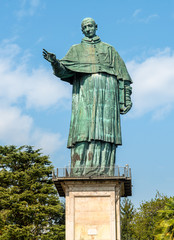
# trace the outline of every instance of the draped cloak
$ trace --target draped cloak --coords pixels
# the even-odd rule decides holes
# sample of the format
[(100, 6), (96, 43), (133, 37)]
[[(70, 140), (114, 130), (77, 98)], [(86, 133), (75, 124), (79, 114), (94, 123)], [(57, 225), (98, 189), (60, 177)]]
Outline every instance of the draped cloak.
[(67, 147), (72, 149), (76, 143), (83, 142), (91, 142), (97, 140), (112, 143), (116, 145), (122, 145), (120, 119), (120, 109), (124, 109), (126, 105), (125, 100), (125, 82), (129, 85), (132, 83), (130, 76), (123, 61), (116, 50), (112, 46), (101, 41), (99, 37), (95, 36), (93, 39), (83, 38), (81, 44), (73, 45), (63, 59), (59, 60), (60, 66), (53, 66), (54, 74), (59, 77), (64, 81), (66, 81), (73, 85), (72, 111), (69, 135)]

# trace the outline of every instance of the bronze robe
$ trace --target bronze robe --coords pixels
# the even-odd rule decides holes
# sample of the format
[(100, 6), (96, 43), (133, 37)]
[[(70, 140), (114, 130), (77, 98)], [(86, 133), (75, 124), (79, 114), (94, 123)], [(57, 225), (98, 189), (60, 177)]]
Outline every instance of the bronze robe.
[[(77, 168), (74, 172), (77, 175), (86, 174), (85, 167), (92, 168), (96, 174), (96, 168), (103, 168), (108, 167), (113, 169), (115, 162), (115, 153), (116, 145), (122, 145), (120, 119), (120, 109), (123, 109), (126, 105), (124, 87), (126, 82), (129, 86), (132, 82), (122, 59), (113, 47), (100, 41), (100, 37), (96, 37), (92, 39), (84, 38), (80, 44), (72, 46), (64, 58), (60, 61), (61, 67), (57, 68), (53, 65), (54, 74), (63, 80), (73, 84), (72, 112), (68, 142), (67, 147), (72, 149), (72, 167)], [(89, 147), (89, 143), (95, 146), (95, 142), (99, 141), (103, 144), (107, 143), (106, 150), (104, 145), (97, 143), (98, 149), (96, 147)], [(99, 153), (99, 149), (105, 153)], [(82, 148), (81, 143), (85, 143)], [(108, 147), (108, 142), (112, 145)], [(78, 151), (76, 148), (78, 145)], [(98, 169), (97, 171), (101, 173)]]

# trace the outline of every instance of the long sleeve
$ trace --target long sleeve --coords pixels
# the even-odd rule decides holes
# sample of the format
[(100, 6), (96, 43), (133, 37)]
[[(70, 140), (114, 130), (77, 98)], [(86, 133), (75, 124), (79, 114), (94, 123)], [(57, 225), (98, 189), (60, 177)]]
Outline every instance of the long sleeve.
[(64, 81), (66, 81), (72, 84), (72, 77), (73, 77), (75, 73), (73, 71), (69, 70), (61, 63), (60, 62), (59, 60), (55, 61), (57, 62), (51, 63), (53, 70), (53, 74), (58, 77), (62, 79)]
[(132, 87), (130, 86), (130, 82), (126, 81), (125, 82), (125, 105), (127, 106), (132, 105), (131, 97), (132, 91)]
[(132, 84), (128, 81), (124, 81), (124, 95), (123, 93), (124, 97), (124, 107), (123, 104), (120, 104), (120, 114), (125, 114), (131, 109), (132, 105), (131, 97), (132, 91), (132, 87), (129, 85)]

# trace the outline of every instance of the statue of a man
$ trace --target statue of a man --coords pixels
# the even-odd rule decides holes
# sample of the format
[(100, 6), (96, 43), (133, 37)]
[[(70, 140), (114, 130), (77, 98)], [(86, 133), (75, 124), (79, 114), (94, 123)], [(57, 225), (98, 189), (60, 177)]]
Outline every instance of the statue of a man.
[(71, 149), (71, 174), (74, 176), (84, 176), (101, 175), (112, 176), (114, 173), (116, 147), (122, 144), (120, 121), (120, 114), (126, 114), (132, 107), (131, 98), (131, 85), (132, 81), (127, 71), (125, 64), (115, 49), (111, 45), (101, 42), (100, 38), (96, 35), (97, 25), (92, 18), (85, 18), (82, 22), (81, 26), (83, 34), (85, 35), (80, 44), (73, 45), (63, 59), (58, 60), (54, 54), (47, 52), (44, 48), (43, 53), (44, 58), (51, 63), (55, 75), (63, 80), (68, 82), (73, 85), (72, 112), (69, 135), (67, 147)]

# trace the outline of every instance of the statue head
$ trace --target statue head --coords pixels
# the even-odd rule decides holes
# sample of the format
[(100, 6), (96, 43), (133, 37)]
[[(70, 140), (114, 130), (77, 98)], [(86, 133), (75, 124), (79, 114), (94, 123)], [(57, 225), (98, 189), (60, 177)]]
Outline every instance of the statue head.
[(89, 38), (94, 38), (92, 37), (96, 36), (97, 25), (94, 20), (95, 19), (90, 18), (87, 18), (83, 19), (83, 20), (81, 24), (81, 29), (84, 35)]

